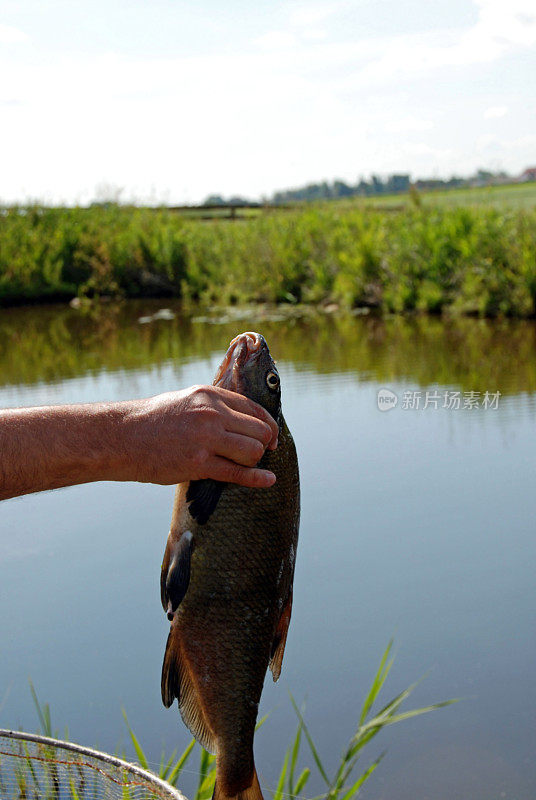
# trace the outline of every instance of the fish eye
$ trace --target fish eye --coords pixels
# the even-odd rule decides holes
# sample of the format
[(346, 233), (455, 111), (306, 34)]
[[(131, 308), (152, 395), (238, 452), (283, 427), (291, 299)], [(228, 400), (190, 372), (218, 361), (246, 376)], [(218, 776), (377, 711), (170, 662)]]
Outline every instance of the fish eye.
[(275, 372), (271, 371), (267, 373), (266, 380), (268, 387), (273, 390), (278, 389), (280, 382), (279, 376)]

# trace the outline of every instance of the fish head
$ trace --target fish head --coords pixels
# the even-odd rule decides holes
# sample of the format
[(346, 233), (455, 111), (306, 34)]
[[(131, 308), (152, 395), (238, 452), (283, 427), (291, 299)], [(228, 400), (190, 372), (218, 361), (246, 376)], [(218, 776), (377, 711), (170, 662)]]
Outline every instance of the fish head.
[(226, 354), (216, 374), (214, 385), (233, 391), (246, 396), (260, 405), (280, 424), (281, 408), (281, 394), (279, 374), (270, 353), (267, 343), (261, 334), (248, 331), (237, 336), (231, 341)]

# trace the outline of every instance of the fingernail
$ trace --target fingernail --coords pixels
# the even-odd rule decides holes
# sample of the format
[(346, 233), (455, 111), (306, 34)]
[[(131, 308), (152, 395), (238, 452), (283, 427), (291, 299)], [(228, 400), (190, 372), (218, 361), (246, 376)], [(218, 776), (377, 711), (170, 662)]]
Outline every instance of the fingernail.
[(275, 441), (270, 444), (269, 449), (274, 450), (277, 448), (278, 444), (278, 438), (276, 438)]

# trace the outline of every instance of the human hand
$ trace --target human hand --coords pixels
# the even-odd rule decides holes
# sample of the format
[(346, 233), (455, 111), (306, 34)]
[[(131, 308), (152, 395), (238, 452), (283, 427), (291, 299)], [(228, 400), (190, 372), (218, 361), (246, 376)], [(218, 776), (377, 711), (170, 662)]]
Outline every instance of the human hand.
[(130, 478), (144, 482), (171, 484), (189, 480), (208, 478), (255, 488), (270, 487), (275, 481), (275, 475), (271, 471), (255, 468), (267, 448), (273, 450), (277, 446), (278, 426), (270, 415), (259, 405), (242, 395), (218, 387), (206, 385), (135, 401), (125, 419), (125, 423), (130, 431), (128, 453)]

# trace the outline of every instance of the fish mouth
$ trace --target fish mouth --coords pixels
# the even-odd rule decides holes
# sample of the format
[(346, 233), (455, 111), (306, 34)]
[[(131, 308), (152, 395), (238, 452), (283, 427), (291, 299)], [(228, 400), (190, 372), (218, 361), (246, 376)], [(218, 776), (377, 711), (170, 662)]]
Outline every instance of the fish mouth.
[(239, 393), (241, 389), (241, 373), (244, 366), (251, 358), (257, 358), (260, 353), (268, 347), (263, 336), (257, 332), (247, 331), (236, 336), (230, 343), (225, 356), (216, 374), (213, 384)]

